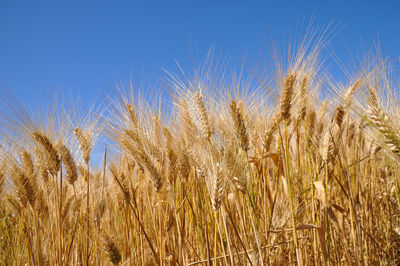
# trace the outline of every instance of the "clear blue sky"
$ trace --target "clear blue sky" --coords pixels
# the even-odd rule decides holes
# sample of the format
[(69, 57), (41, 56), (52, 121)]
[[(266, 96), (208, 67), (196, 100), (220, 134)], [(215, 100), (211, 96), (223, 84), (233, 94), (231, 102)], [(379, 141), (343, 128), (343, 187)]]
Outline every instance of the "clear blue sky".
[(256, 60), (260, 53), (268, 52), (271, 37), (280, 45), (286, 48), (291, 37), (293, 37), (298, 23), (307, 23), (314, 13), (315, 24), (327, 25), (332, 21), (340, 24), (342, 29), (337, 35), (331, 45), (343, 63), (352, 65), (362, 53), (361, 49), (371, 50), (376, 40), (380, 41), (385, 54), (398, 59), (400, 51), (400, 1), (355, 1), (351, 0), (321, 1), (188, 1), (165, 0), (161, 1), (36, 1), (0, 0), (0, 92), (10, 89), (28, 107), (44, 104), (47, 95), (53, 95), (55, 91), (79, 96), (84, 105), (105, 94), (109, 94), (116, 83), (126, 83), (131, 79), (138, 83), (148, 83), (166, 75), (161, 68), (176, 71), (175, 59), (183, 65), (191, 65), (193, 58), (202, 58), (214, 43), (217, 56), (230, 56), (233, 63), (239, 63), (246, 52), (249, 59)]

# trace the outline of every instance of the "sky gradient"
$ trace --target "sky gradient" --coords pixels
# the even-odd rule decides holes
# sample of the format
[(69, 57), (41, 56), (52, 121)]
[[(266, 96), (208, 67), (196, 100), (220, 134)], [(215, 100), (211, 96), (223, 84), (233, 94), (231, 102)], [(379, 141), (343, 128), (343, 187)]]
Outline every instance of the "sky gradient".
[(47, 98), (59, 93), (79, 96), (83, 104), (91, 103), (96, 99), (101, 101), (103, 95), (110, 95), (116, 84), (128, 84), (129, 79), (138, 84), (157, 83), (158, 78), (166, 76), (163, 68), (176, 73), (176, 61), (189, 68), (194, 63), (199, 63), (213, 44), (218, 57), (229, 56), (233, 65), (239, 65), (245, 55), (250, 60), (255, 60), (272, 48), (272, 38), (278, 47), (285, 49), (301, 24), (305, 27), (313, 16), (315, 25), (339, 25), (337, 33), (330, 46), (344, 65), (351, 67), (365, 51), (373, 50), (375, 41), (380, 42), (385, 55), (397, 59), (400, 54), (400, 1), (213, 1), (17, 1), (1, 0), (0, 8), (0, 92), (9, 89), (24, 104), (29, 108), (43, 104)]

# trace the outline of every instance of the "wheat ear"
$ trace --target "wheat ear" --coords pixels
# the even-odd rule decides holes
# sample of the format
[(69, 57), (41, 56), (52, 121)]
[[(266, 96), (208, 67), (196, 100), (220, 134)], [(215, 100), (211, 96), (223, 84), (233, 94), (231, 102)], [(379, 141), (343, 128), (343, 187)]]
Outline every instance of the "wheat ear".
[(20, 200), (22, 204), (22, 206), (24, 202), (28, 201), (33, 208), (35, 204), (37, 188), (36, 186), (28, 176), (15, 165), (12, 170), (12, 177), (15, 184), (17, 188), (17, 193)]
[(58, 149), (58, 151), (64, 164), (66, 172), (66, 177), (68, 181), (71, 185), (74, 185), (75, 181), (76, 181), (78, 176), (76, 163), (75, 162), (68, 148), (63, 144), (61, 144)]
[(91, 147), (90, 132), (88, 132), (85, 134), (80, 128), (76, 128), (74, 131), (74, 133), (77, 138), (82, 154), (83, 159), (86, 164), (89, 162), (90, 158), (91, 151)]
[(371, 87), (370, 90), (370, 100), (367, 112), (369, 118), (372, 124), (378, 131), (382, 137), (384, 142), (391, 151), (393, 153), (398, 157), (400, 157), (400, 138), (397, 133), (390, 125), (388, 117), (380, 107), (379, 104), (375, 89)]
[(217, 165), (217, 171), (216, 175), (213, 177), (212, 198), (212, 203), (214, 211), (217, 211), (219, 208), (221, 206), (224, 194), (224, 189), (225, 185), (224, 183), (224, 179), (222, 175), (222, 169), (219, 163)]
[(286, 78), (283, 90), (280, 99), (279, 105), (279, 109), (280, 115), (283, 120), (289, 120), (290, 118), (290, 112), (292, 103), (292, 99), (294, 88), (294, 87), (296, 80), (296, 74), (294, 73), (290, 73)]
[(231, 112), (231, 116), (234, 123), (235, 131), (237, 137), (240, 141), (240, 145), (243, 150), (247, 152), (249, 149), (249, 141), (248, 134), (246, 128), (245, 121), (244, 121), (242, 113), (237, 106), (235, 101), (233, 100), (231, 103), (230, 108)]
[(59, 157), (55, 148), (52, 143), (47, 136), (39, 132), (34, 132), (33, 135), (34, 139), (40, 144), (41, 144), (44, 149), (46, 152), (49, 158), (48, 162), (47, 162), (50, 168), (50, 172), (52, 175), (56, 175), (60, 167), (61, 162), (60, 161)]
[(209, 122), (207, 111), (203, 101), (203, 99), (200, 92), (199, 91), (195, 92), (194, 97), (198, 113), (200, 124), (200, 128), (203, 135), (207, 140), (210, 140), (213, 134), (210, 125), (210, 120)]
[(307, 94), (308, 84), (308, 80), (307, 76), (304, 76), (301, 83), (299, 91), (299, 114), (298, 116), (299, 120), (303, 120), (306, 116), (307, 112)]

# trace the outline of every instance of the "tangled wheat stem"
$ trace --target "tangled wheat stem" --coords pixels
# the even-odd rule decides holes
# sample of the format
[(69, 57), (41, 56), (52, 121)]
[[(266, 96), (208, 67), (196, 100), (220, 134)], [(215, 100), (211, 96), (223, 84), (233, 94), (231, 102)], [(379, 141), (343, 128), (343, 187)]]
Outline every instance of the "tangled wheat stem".
[[(147, 233), (146, 232), (145, 228), (140, 220), (139, 215), (133, 205), (129, 196), (124, 187), (124, 186), (118, 178), (117, 175), (113, 174), (113, 176), (118, 185), (123, 193), (124, 196), (134, 214), (134, 216), (138, 222), (140, 228), (144, 235), (147, 242), (148, 243), (154, 257), (159, 265), (160, 265), (160, 261), (159, 256), (150, 239)], [(136, 201), (134, 198), (135, 205), (137, 208), (136, 204)]]

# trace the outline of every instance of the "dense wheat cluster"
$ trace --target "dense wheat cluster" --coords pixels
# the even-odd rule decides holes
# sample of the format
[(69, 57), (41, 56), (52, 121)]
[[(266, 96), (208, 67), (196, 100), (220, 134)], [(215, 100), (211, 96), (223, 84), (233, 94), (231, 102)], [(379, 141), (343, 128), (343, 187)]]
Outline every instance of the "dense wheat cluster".
[[(285, 265), (395, 265), (400, 262), (400, 204), (399, 200), (400, 120), (394, 93), (399, 91), (383, 59), (352, 77), (343, 85), (332, 81), (320, 66), (319, 53), (321, 46), (312, 50), (302, 49), (284, 68), (277, 66), (275, 78), (249, 80), (215, 77), (210, 69), (197, 72), (190, 78), (171, 77), (169, 81), (170, 103), (164, 111), (149, 107), (159, 105), (123, 95), (110, 97), (107, 115), (90, 112), (89, 117), (74, 120), (65, 108), (55, 108), (48, 119), (31, 116), (21, 106), (3, 103), (0, 155), (0, 259), (2, 265)], [(94, 162), (93, 151), (101, 135), (110, 137), (109, 146), (104, 147), (104, 161)], [(324, 100), (323, 93), (330, 95)]]

